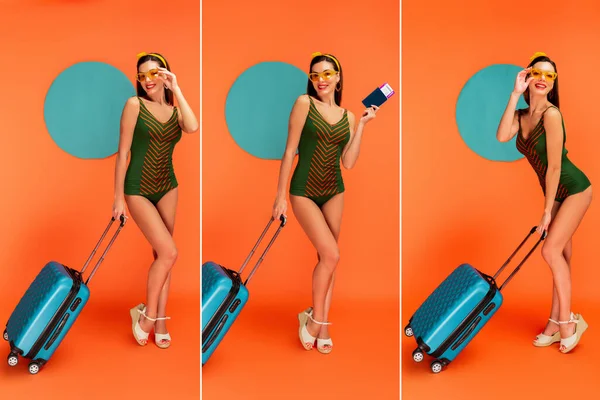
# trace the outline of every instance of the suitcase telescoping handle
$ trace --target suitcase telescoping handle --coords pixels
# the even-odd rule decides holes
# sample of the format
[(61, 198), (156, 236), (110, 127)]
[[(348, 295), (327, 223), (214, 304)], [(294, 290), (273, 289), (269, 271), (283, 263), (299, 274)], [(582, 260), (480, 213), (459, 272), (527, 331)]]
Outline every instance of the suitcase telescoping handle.
[[(254, 267), (246, 279), (244, 286), (248, 283), (262, 262), (265, 256), (278, 236), (283, 227), (285, 226), (287, 221), (285, 216), (281, 215), (280, 218), (281, 223), (279, 227), (273, 236), (265, 249)], [(272, 216), (269, 222), (256, 243), (249, 254), (241, 267), (238, 272), (240, 275), (254, 254), (274, 220)]]
[[(86, 286), (94, 275), (117, 237), (121, 230), (124, 226), (127, 218), (123, 215), (121, 215), (120, 218), (121, 223), (116, 231), (99, 259), (85, 282)], [(84, 272), (88, 266), (90, 262), (96, 253), (115, 220), (113, 216), (108, 225), (104, 231), (100, 239), (93, 250), (80, 272), (82, 276)]]
[[(545, 239), (547, 235), (547, 231), (544, 231), (540, 238), (533, 247), (526, 255), (518, 265), (499, 288), (500, 292), (505, 286), (514, 276), (520, 269), (521, 267), (535, 250), (540, 243)], [(500, 274), (510, 262), (516, 254), (522, 247), (532, 234), (533, 235), (536, 231), (538, 227), (534, 226), (529, 233), (498, 271), (496, 273), (493, 277), (495, 281)]]

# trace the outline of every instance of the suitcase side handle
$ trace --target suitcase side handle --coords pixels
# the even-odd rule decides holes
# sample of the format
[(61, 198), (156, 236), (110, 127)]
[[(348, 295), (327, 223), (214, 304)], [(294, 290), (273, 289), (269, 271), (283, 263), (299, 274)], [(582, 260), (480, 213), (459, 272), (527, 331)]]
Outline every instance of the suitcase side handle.
[[(505, 286), (514, 276), (520, 269), (541, 242), (545, 239), (547, 235), (547, 231), (544, 231), (540, 237), (540, 238), (532, 248), (525, 256), (522, 260), (517, 266), (505, 280), (499, 288), (500, 292)], [(522, 247), (532, 234), (533, 235), (537, 230), (537, 226), (534, 226), (525, 238), (516, 249), (509, 257), (506, 261), (500, 268), (493, 277), (495, 281), (497, 278), (510, 262), (516, 254)]]
[[(279, 219), (280, 219), (281, 223), (257, 262), (244, 282), (244, 286), (248, 283), (256, 271), (274, 242), (279, 235), (282, 228), (286, 225), (287, 221), (285, 216), (281, 215)], [(258, 240), (252, 249), (244, 262), (240, 268), (238, 272), (240, 275), (256, 251), (270, 227), (274, 220), (274, 217), (271, 217), (267, 225), (261, 234)]]
[[(85, 282), (85, 285), (87, 285), (94, 275), (105, 257), (107, 253), (116, 239), (121, 230), (125, 225), (127, 219), (128, 218), (121, 214), (120, 219), (121, 223), (108, 244), (100, 258), (97, 262), (92, 271)], [(80, 272), (82, 276), (101, 244), (104, 240), (115, 220), (113, 216), (108, 225), (104, 231), (100, 239), (97, 243)]]

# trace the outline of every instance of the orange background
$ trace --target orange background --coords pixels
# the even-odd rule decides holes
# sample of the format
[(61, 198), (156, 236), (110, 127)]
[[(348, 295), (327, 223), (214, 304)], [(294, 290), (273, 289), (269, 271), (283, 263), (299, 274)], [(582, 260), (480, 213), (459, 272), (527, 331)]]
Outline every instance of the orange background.
[[(528, 232), (541, 219), (544, 198), (535, 174), (525, 159), (510, 163), (488, 161), (471, 151), (460, 137), (455, 120), (456, 103), (461, 89), (468, 79), (479, 70), (496, 62), (526, 66), (533, 52), (543, 51), (556, 61), (560, 77), (561, 109), (565, 119), (569, 156), (588, 176), (594, 185), (600, 178), (600, 167), (596, 161), (600, 139), (597, 134), (596, 99), (599, 81), (583, 72), (599, 63), (600, 55), (589, 47), (600, 39), (600, 4), (593, 1), (572, 3), (554, 1), (532, 4), (511, 0), (490, 3), (472, 0), (464, 1), (460, 7), (448, 2), (434, 0), (425, 6), (419, 1), (403, 0), (403, 62), (402, 263), (402, 326), (437, 285), (458, 265), (465, 262), (493, 275)], [(537, 250), (504, 291), (505, 303), (492, 320), (446, 370), (435, 377), (428, 367), (432, 359), (428, 357), (420, 364), (413, 363), (411, 354), (416, 346), (414, 338), (402, 338), (403, 398), (424, 400), (444, 397), (450, 399), (506, 398), (529, 399), (541, 395), (590, 397), (584, 393), (597, 388), (596, 369), (590, 366), (600, 355), (598, 326), (600, 321), (597, 292), (600, 273), (597, 267), (598, 253), (596, 226), (600, 216), (596, 198), (574, 237), (573, 276), (573, 310), (583, 314), (590, 326), (577, 349), (568, 355), (559, 354), (557, 346), (537, 349), (530, 343), (544, 326), (550, 311), (552, 280), (550, 271)], [(525, 253), (524, 249), (514, 258), (513, 268)], [(539, 236), (534, 236), (525, 247), (533, 245)]]
[[(163, 2), (151, 0), (142, 3), (105, 0), (80, 2), (66, 1), (40, 2), (3, 7), (0, 28), (0, 52), (3, 68), (2, 86), (4, 93), (0, 98), (3, 155), (1, 159), (4, 189), (1, 201), (4, 229), (0, 230), (0, 319), (3, 325), (30, 283), (46, 262), (56, 260), (75, 268), (82, 266), (109, 221), (112, 207), (115, 156), (100, 160), (82, 160), (63, 152), (52, 140), (45, 127), (43, 113), (45, 95), (54, 78), (73, 63), (84, 61), (99, 61), (111, 64), (134, 79), (137, 52), (158, 51), (167, 57), (190, 105), (199, 117), (199, 3), (194, 1)], [(90, 284), (90, 301), (52, 359), (37, 376), (29, 376), (25, 358), (13, 369), (4, 361), (9, 352), (9, 346), (2, 340), (2, 364), (0, 368), (0, 389), (3, 398), (53, 398), (70, 399), (149, 398), (197, 399), (199, 395), (199, 189), (199, 137), (198, 133), (184, 136), (176, 148), (174, 158), (175, 170), (181, 186), (175, 236), (180, 256), (174, 269), (168, 310), (172, 319), (168, 325), (173, 337), (172, 348), (163, 352), (151, 340), (146, 348), (139, 347), (132, 337), (129, 309), (145, 299), (146, 274), (152, 259), (150, 247), (131, 218)]]
[[(250, 297), (248, 304), (202, 371), (203, 399), (254, 399), (275, 398), (298, 399), (313, 395), (352, 398), (398, 399), (399, 393), (398, 337), (399, 269), (399, 173), (399, 98), (398, 94), (383, 105), (375, 120), (366, 127), (357, 167), (342, 174), (346, 185), (345, 207), (340, 240), (341, 261), (338, 270), (330, 319), (333, 323), (331, 333), (336, 349), (326, 357), (315, 351), (307, 354), (297, 339), (297, 314), (311, 303), (311, 275), (316, 262), (316, 252), (295, 219), (288, 200), (288, 224), (249, 285)], [(228, 132), (224, 115), (227, 93), (237, 77), (248, 68), (263, 61), (283, 61), (307, 71), (312, 52), (331, 52), (339, 58), (344, 72), (345, 84), (343, 105), (359, 116), (363, 110), (362, 99), (386, 80), (399, 92), (399, 10), (397, 1), (374, 1), (367, 8), (361, 1), (349, 1), (316, 6), (307, 3), (264, 0), (236, 4), (234, 14), (228, 2), (203, 1), (203, 99), (203, 130), (202, 261), (214, 261), (233, 269), (239, 268), (269, 219), (276, 191), (280, 160), (268, 161), (253, 157), (238, 146)], [(250, 271), (274, 231), (273, 226), (244, 275)]]

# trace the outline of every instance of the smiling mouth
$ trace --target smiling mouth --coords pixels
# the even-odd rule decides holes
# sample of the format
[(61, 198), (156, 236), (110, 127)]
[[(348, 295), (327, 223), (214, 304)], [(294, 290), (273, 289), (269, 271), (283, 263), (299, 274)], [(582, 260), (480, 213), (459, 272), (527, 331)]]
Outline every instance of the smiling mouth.
[(541, 83), (538, 83), (534, 86), (537, 88), (543, 90), (547, 88), (547, 86), (546, 85)]
[(149, 90), (155, 87), (157, 85), (153, 84), (146, 84), (146, 88)]
[(319, 84), (318, 87), (319, 90), (325, 90), (328, 86), (329, 85), (323, 84), (324, 85)]

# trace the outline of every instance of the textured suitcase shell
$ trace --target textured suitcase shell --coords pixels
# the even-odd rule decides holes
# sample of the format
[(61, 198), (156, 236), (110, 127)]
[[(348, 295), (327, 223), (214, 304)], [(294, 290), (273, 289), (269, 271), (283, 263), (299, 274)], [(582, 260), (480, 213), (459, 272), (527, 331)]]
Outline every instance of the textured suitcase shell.
[[(480, 331), (490, 320), (500, 307), (503, 301), (503, 297), (500, 291), (497, 290), (493, 298), (488, 304), (494, 304), (486, 316), (483, 311), (478, 314), (478, 318), (467, 326), (465, 326), (465, 333), (461, 333), (460, 337), (437, 358), (448, 362), (453, 361)], [(462, 342), (454, 349), (452, 349), (458, 341)], [(473, 323), (476, 323), (475, 327), (471, 329)], [(466, 338), (462, 339), (465, 334)]]
[(468, 264), (462, 264), (453, 271), (427, 298), (414, 314), (410, 323), (417, 341), (421, 340), (430, 350), (426, 353), (433, 354), (443, 343), (463, 322), (467, 317), (484, 299), (490, 290), (490, 283), (474, 268)]
[[(22, 356), (27, 356), (38, 339), (43, 334), (63, 303), (67, 298), (73, 285), (72, 277), (62, 264), (53, 261), (46, 264), (31, 284), (15, 308), (8, 321), (6, 328), (9, 340), (14, 347), (22, 351)], [(80, 297), (81, 301), (74, 311), (68, 311), (70, 315), (61, 332), (50, 347), (46, 350), (42, 347), (38, 353), (34, 355), (34, 359), (40, 359), (48, 361), (64, 337), (89, 298), (89, 289), (82, 283), (75, 299)], [(53, 336), (54, 332), (50, 332), (49, 338)]]
[[(221, 320), (226, 317), (226, 322), (217, 337), (207, 349), (202, 351), (202, 364), (204, 365), (212, 355), (232, 325), (247, 302), (249, 297), (249, 293), (246, 287), (240, 283), (239, 291), (235, 297), (226, 303), (228, 295), (233, 286), (233, 282), (231, 278), (221, 266), (213, 262), (206, 262), (202, 267), (202, 308), (201, 312), (203, 332), (214, 315), (224, 308), (228, 309), (227, 310)], [(232, 313), (229, 309), (232, 304), (239, 301), (238, 305)], [(211, 331), (209, 339), (213, 336)], [(204, 342), (202, 346), (204, 349)]]

